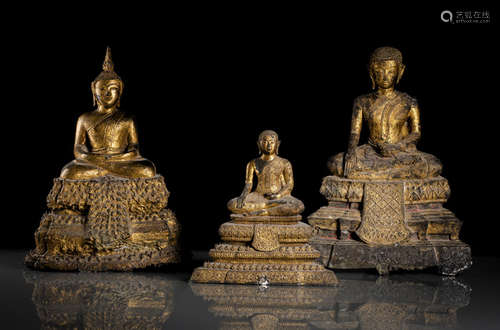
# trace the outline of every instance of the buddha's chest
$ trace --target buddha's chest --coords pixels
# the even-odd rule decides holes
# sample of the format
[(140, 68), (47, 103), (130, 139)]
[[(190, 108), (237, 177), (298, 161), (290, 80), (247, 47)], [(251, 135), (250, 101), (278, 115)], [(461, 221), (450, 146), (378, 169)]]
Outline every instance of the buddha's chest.
[(87, 131), (88, 139), (91, 146), (99, 148), (104, 147), (111, 147), (115, 148), (125, 146), (127, 145), (128, 135), (128, 126), (126, 122), (122, 120), (116, 120), (110, 119), (92, 126)]
[(258, 180), (258, 184), (261, 188), (265, 188), (266, 190), (277, 191), (281, 189), (283, 178), (283, 169), (279, 161), (271, 161), (273, 162), (265, 163), (257, 162), (255, 168), (255, 172), (257, 176)]
[(367, 107), (366, 106), (364, 117), (367, 121), (371, 129), (383, 131), (398, 129), (404, 125), (408, 121), (410, 109), (410, 106), (399, 98), (397, 98), (390, 100), (376, 100)]

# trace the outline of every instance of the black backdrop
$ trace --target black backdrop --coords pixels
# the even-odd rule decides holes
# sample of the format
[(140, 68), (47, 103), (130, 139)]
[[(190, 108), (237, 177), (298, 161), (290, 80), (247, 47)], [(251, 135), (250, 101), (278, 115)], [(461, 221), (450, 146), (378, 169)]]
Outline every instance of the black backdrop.
[(335, 10), (320, 8), (269, 11), (265, 8), (228, 11), (188, 8), (157, 12), (154, 8), (109, 19), (95, 14), (76, 18), (77, 13), (50, 18), (28, 19), (9, 32), (4, 41), (4, 80), (9, 87), (3, 97), (3, 160), (8, 196), (3, 206), (3, 238), (0, 243), (3, 248), (28, 248), (34, 245), (33, 234), (45, 209), (45, 198), (64, 164), (73, 159), (72, 148), (76, 120), (81, 113), (92, 110), (90, 83), (100, 72), (106, 45), (111, 46), (116, 70), (125, 82), (121, 108), (136, 115), (142, 155), (154, 162), (171, 192), (169, 206), (175, 211), (182, 226), (186, 249), (209, 250), (218, 239), (217, 231), (220, 224), (228, 220), (226, 202), (239, 194), (243, 186), (245, 163), (257, 156), (256, 137), (262, 129), (275, 129), (282, 140), (280, 155), (292, 161), (296, 184), (293, 194), (306, 203), (305, 217), (326, 203), (319, 191), (321, 180), (327, 174), (326, 161), (328, 157), (346, 149), (353, 98), (371, 90), (366, 67), (370, 51), (379, 46), (393, 46), (401, 49), (407, 70), (398, 88), (417, 98), (421, 108), (423, 136), (418, 149), (438, 156), (444, 164), (444, 175), (450, 182), (452, 194), (447, 206), (464, 222), (461, 238), (472, 245), (474, 255), (500, 255), (495, 239), (498, 231), (496, 209), (498, 184), (496, 162), (498, 134), (497, 105), (493, 103), (497, 88), (497, 25), (492, 11), (490, 24), (447, 24), (440, 20), (441, 7), (424, 9), (399, 8), (388, 11)]

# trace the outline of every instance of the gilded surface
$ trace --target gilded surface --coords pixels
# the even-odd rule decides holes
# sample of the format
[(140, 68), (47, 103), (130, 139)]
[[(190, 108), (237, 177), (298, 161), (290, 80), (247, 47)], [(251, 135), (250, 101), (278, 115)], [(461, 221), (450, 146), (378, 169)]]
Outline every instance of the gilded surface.
[[(333, 285), (338, 283), (334, 273), (327, 270), (315, 260), (320, 257), (320, 253), (307, 243), (312, 233), (311, 226), (301, 222), (300, 214), (304, 207), (301, 201), (291, 196), (293, 185), (292, 167), (288, 161), (277, 156), (279, 142), (277, 134), (272, 131), (264, 131), (259, 136), (258, 145), (262, 155), (248, 164), (245, 186), (241, 195), (228, 203), (228, 209), (233, 212), (231, 216), (232, 221), (223, 224), (218, 231), (224, 244), (218, 244), (209, 253), (211, 260), (195, 270), (191, 278), (192, 282), (210, 283), (258, 284), (263, 281), (269, 284), (318, 285)], [(252, 192), (254, 175), (258, 179), (256, 191)]]
[(92, 91), (97, 108), (93, 111), (84, 114), (79, 117), (77, 123), (74, 146), (75, 160), (66, 165), (61, 172), (61, 177), (68, 179), (91, 179), (111, 175), (130, 178), (152, 177), (157, 173), (153, 164), (140, 156), (138, 146), (139, 145), (136, 126), (132, 117), (119, 109), (120, 100), (123, 90), (123, 80), (115, 73), (110, 51), (108, 47), (103, 67), (103, 71), (91, 84)]
[[(303, 202), (290, 195), (294, 184), (292, 167), (289, 161), (278, 156), (278, 151), (280, 142), (276, 133), (272, 131), (263, 131), (259, 137), (258, 141), (258, 145), (261, 156), (249, 162), (246, 167), (245, 186), (240, 196), (229, 201), (228, 208), (232, 213), (249, 215), (276, 216), (287, 216), (300, 214), (304, 209)], [(252, 192), (254, 176), (258, 178), (256, 189)]]
[(72, 270), (126, 270), (164, 263), (179, 261), (177, 242), (180, 228), (172, 211), (166, 208), (169, 194), (162, 176), (157, 174), (153, 164), (141, 157), (138, 151), (138, 138), (133, 118), (118, 109), (123, 86), (121, 79), (115, 72), (108, 47), (102, 73), (91, 84), (97, 109), (83, 115), (78, 119), (74, 149), (75, 160), (64, 167), (59, 178), (55, 179), (53, 187), (47, 198), (48, 210), (43, 217), (39, 227), (35, 234), (36, 248), (26, 256), (26, 265), (39, 269)]
[[(320, 191), (329, 203), (310, 215), (307, 220), (313, 227), (313, 239), (309, 242), (321, 251), (323, 264), (336, 268), (376, 268), (383, 274), (389, 269), (415, 269), (437, 266), (443, 274), (456, 273), (469, 267), (471, 263), (470, 248), (458, 240), (462, 223), (454, 214), (443, 206), (450, 196), (450, 187), (447, 180), (440, 176), (442, 165), (435, 156), (417, 150), (416, 146), (421, 136), (420, 111), (416, 99), (395, 89), (405, 70), (400, 50), (389, 47), (382, 47), (374, 50), (369, 62), (369, 72), (374, 92), (356, 98), (353, 105), (350, 136), (346, 152), (337, 154), (329, 159), (328, 166), (332, 174), (323, 179)], [(457, 250), (456, 261), (434, 257), (441, 252), (432, 252), (435, 244), (440, 243), (439, 251)], [(365, 144), (359, 145), (362, 127), (366, 128), (368, 139)], [(381, 253), (390, 266), (378, 261), (377, 253)], [(352, 261), (344, 260), (347, 255)]]
[[(395, 90), (396, 85), (403, 75), (405, 69), (400, 51), (390, 47), (383, 47), (375, 50), (371, 57), (369, 67), (370, 75), (375, 92), (358, 97), (354, 102), (350, 137), (347, 152), (339, 154), (331, 158), (328, 165), (333, 174), (342, 177), (361, 179), (386, 179), (427, 178), (439, 175), (442, 168), (440, 161), (435, 157), (417, 150), (416, 145), (421, 136), (420, 119), (420, 111), (416, 100), (404, 93)], [(363, 123), (368, 129), (368, 143), (358, 146)]]
[(405, 240), (410, 236), (410, 231), (406, 224), (404, 203), (403, 196), (404, 185), (401, 183), (366, 183), (365, 188), (361, 226), (355, 231), (361, 239), (367, 243), (372, 244), (394, 244)]
[[(399, 182), (404, 183), (405, 188), (404, 193), (404, 204), (411, 204), (436, 203), (443, 203), (447, 201), (450, 194), (450, 188), (448, 182), (445, 178), (439, 176), (435, 178), (395, 180), (385, 181), (377, 180), (377, 182)], [(363, 199), (364, 183), (374, 182), (370, 180), (347, 179), (332, 175), (324, 177), (320, 190), (320, 193), (329, 201), (352, 202), (360, 203)]]

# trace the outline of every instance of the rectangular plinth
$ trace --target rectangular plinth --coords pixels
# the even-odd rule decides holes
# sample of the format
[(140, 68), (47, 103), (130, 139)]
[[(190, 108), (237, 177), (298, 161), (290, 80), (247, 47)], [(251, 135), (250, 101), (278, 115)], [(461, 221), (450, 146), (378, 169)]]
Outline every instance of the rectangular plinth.
[(310, 243), (314, 247), (321, 252), (321, 261), (327, 268), (336, 269), (366, 269), (375, 268), (381, 274), (385, 274), (392, 270), (402, 269), (407, 270), (421, 269), (433, 267), (437, 267), (440, 274), (453, 276), (462, 271), (468, 268), (472, 265), (471, 251), (468, 245), (460, 241), (443, 240), (441, 241), (417, 241), (391, 245), (369, 245), (365, 243), (353, 240), (319, 239), (313, 239)]

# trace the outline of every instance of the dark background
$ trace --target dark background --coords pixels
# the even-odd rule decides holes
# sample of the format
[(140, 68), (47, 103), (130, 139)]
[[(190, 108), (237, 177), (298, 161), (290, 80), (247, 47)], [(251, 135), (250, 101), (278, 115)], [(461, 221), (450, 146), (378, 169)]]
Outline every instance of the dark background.
[(494, 10), (481, 7), (457, 9), (490, 10), (490, 24), (451, 24), (440, 21), (441, 10), (455, 8), (436, 6), (432, 8), (354, 9), (349, 10), (318, 8), (192, 8), (145, 9), (123, 16), (113, 11), (80, 16), (77, 10), (68, 15), (27, 17), (11, 26), (3, 41), (4, 81), (8, 87), (3, 95), (3, 158), (8, 197), (3, 206), (3, 233), (0, 247), (8, 248), (29, 248), (34, 246), (33, 234), (45, 209), (45, 198), (62, 167), (71, 160), (76, 120), (80, 114), (93, 109), (90, 83), (99, 74), (107, 45), (111, 46), (116, 70), (126, 84), (120, 107), (134, 114), (138, 123), (141, 154), (154, 162), (171, 192), (169, 207), (175, 211), (182, 226), (186, 249), (209, 250), (218, 239), (217, 231), (220, 224), (228, 220), (227, 201), (242, 191), (246, 163), (257, 155), (256, 138), (263, 129), (276, 129), (282, 141), (280, 155), (292, 161), (295, 178), (294, 195), (306, 204), (305, 217), (327, 203), (319, 193), (322, 177), (328, 174), (326, 162), (329, 156), (345, 150), (349, 133), (352, 102), (356, 96), (370, 92), (371, 86), (367, 71), (369, 54), (378, 46), (392, 46), (401, 50), (407, 69), (398, 89), (416, 97), (421, 108), (422, 136), (418, 149), (438, 156), (444, 164), (444, 175), (449, 181), (453, 192), (447, 205), (464, 223), (460, 239), (470, 244), (474, 255), (500, 255), (496, 240), (499, 227), (496, 213), (498, 182), (497, 178), (498, 104), (494, 103), (498, 87), (498, 32)]

